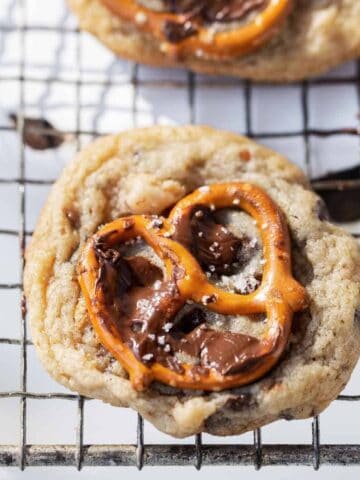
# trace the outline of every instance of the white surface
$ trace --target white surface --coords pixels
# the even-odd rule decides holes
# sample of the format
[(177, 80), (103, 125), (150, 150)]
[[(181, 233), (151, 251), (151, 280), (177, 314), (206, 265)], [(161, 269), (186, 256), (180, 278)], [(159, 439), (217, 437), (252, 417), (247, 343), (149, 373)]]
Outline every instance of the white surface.
[[(191, 119), (188, 91), (186, 87), (187, 73), (139, 67), (138, 80), (147, 82), (168, 81), (167, 86), (140, 85), (136, 94), (131, 83), (132, 63), (117, 60), (92, 37), (81, 34), (82, 77), (80, 126), (83, 131), (109, 133), (139, 125), (188, 123)], [(76, 87), (74, 83), (61, 84), (57, 81), (47, 84), (37, 81), (49, 77), (71, 81), (76, 79), (76, 34), (30, 31), (26, 35), (26, 50), (25, 77), (33, 79), (25, 84), (25, 114), (44, 116), (58, 128), (68, 131), (76, 129)], [(108, 480), (125, 474), (126, 478), (181, 478), (189, 472), (198, 478), (214, 478), (226, 472), (227, 478), (268, 479), (303, 478), (334, 479), (345, 473), (345, 469), (323, 467), (316, 473), (309, 467), (265, 468), (258, 473), (252, 468), (203, 468), (199, 473), (192, 469), (151, 467), (139, 473), (133, 468), (88, 468), (79, 473), (73, 468), (28, 469), (22, 474), (16, 469), (0, 469), (0, 479), (66, 479), (79, 478)], [(194, 121), (244, 133), (246, 128), (244, 83), (236, 80), (207, 78), (197, 74), (194, 101)], [(253, 133), (296, 131), (302, 130), (301, 89), (299, 85), (283, 87), (255, 85), (252, 90), (251, 114)], [(61, 400), (28, 400), (27, 425), (28, 432), (27, 441), (31, 443), (74, 443), (76, 402)], [(358, 110), (355, 86), (341, 84), (329, 86), (309, 86), (309, 126), (313, 128), (356, 127)], [(135, 443), (136, 413), (114, 408), (94, 400), (85, 403), (84, 443)], [(20, 50), (19, 36), (16, 32), (0, 33), (0, 124), (9, 126), (8, 113), (18, 108), (20, 86), (15, 78), (19, 71)], [(312, 173), (317, 175), (358, 162), (358, 137), (337, 136), (328, 138), (310, 137)], [(321, 442), (326, 443), (360, 443), (359, 422), (359, 405), (336, 401), (321, 417)], [(26, 174), (29, 179), (54, 180), (77, 149), (74, 140), (54, 151), (39, 152), (26, 148)], [(65, 8), (64, 0), (25, 0), (27, 7), (27, 25), (75, 27), (75, 21)], [(289, 422), (280, 421), (262, 429), (263, 443), (311, 443), (311, 420)], [(1, 319), (0, 324), (0, 337), (19, 338), (19, 292), (0, 290)], [(0, 344), (0, 391), (18, 390), (20, 348)], [(7, 253), (0, 256), (0, 283), (19, 282), (18, 240), (15, 236), (0, 235), (0, 250)], [(0, 178), (15, 178), (18, 174), (19, 145), (16, 133), (9, 131), (0, 131)], [(17, 229), (19, 224), (19, 200), (17, 184), (0, 185), (0, 229)], [(19, 435), (18, 399), (0, 399), (0, 444), (16, 444)], [(35, 355), (33, 346), (28, 348), (28, 366), (27, 389), (32, 392), (66, 392), (47, 375)], [(26, 184), (26, 230), (32, 230), (50, 187)], [(267, 139), (262, 142), (287, 155), (302, 168), (305, 164), (304, 138), (296, 137)], [(10, 25), (16, 23), (18, 16), (15, 0), (0, 0), (0, 24)], [(193, 438), (181, 441), (163, 435), (147, 423), (145, 429), (145, 443), (193, 443)], [(251, 433), (239, 437), (222, 439), (204, 435), (203, 443), (252, 443)], [(359, 366), (345, 392), (349, 394), (360, 394), (360, 371)], [(332, 77), (354, 75), (355, 65), (350, 63), (331, 73)], [(359, 478), (360, 468), (346, 468), (346, 474), (349, 479)], [(89, 80), (113, 83), (111, 87), (85, 83)], [(82, 135), (81, 140), (84, 145), (91, 140), (91, 135)], [(184, 86), (172, 86), (169, 81), (185, 82)], [(132, 116), (133, 102), (136, 107), (136, 117)], [(214, 84), (220, 81), (223, 85), (219, 87)]]

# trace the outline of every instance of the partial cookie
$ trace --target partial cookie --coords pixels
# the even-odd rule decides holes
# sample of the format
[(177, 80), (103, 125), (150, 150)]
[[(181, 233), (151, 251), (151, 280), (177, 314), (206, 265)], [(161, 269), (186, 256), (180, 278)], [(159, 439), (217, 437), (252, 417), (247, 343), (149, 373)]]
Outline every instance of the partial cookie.
[[(148, 20), (143, 11), (132, 16), (117, 9), (121, 3), (117, 0), (68, 0), (70, 6), (79, 19), (81, 28), (92, 33), (118, 55), (138, 62), (156, 66), (189, 68), (195, 72), (226, 75), (265, 81), (294, 81), (318, 75), (346, 61), (360, 56), (360, 3), (354, 0), (260, 0), (249, 2), (234, 0), (223, 2), (198, 2), (181, 0), (177, 2), (138, 0), (138, 5), (154, 13), (171, 12), (176, 21)], [(218, 42), (217, 37), (225, 32), (236, 32), (242, 27), (247, 28), (252, 23), (256, 31), (242, 30), (241, 38), (231, 39), (225, 38)], [(257, 21), (271, 3), (279, 11)], [(291, 10), (283, 12), (281, 4), (291, 4)], [(205, 24), (206, 31), (199, 33)], [(217, 41), (219, 48), (212, 47)], [(196, 40), (201, 37), (202, 44)], [(203, 9), (199, 15), (199, 7)]]
[[(302, 172), (280, 155), (243, 137), (203, 127), (152, 127), (99, 139), (76, 157), (54, 186), (42, 213), (26, 255), (25, 288), (34, 343), (44, 365), (53, 377), (67, 387), (84, 395), (101, 399), (114, 405), (133, 407), (159, 429), (175, 436), (182, 437), (203, 431), (220, 435), (237, 434), (260, 426), (279, 418), (304, 418), (318, 413), (334, 399), (347, 382), (360, 353), (359, 309), (360, 305), (360, 257), (357, 245), (349, 235), (326, 221), (326, 212), (320, 199), (311, 191)], [(156, 382), (141, 392), (133, 388), (125, 370), (101, 344), (92, 327), (77, 277), (78, 262), (85, 242), (103, 225), (128, 214), (159, 214), (166, 211), (187, 194), (202, 185), (235, 181), (249, 182), (264, 189), (284, 213), (290, 229), (294, 277), (305, 287), (310, 300), (309, 308), (295, 315), (290, 343), (282, 359), (267, 375), (249, 385), (217, 392), (178, 389)], [(230, 276), (223, 275), (220, 281), (223, 289), (239, 289), (256, 288), (257, 273), (262, 269), (261, 249), (254, 248), (259, 237), (257, 229), (249, 217), (241, 212), (222, 213), (221, 222), (237, 236), (247, 235), (247, 246), (244, 267)], [(244, 317), (211, 315), (201, 306), (208, 325), (220, 331), (249, 332), (256, 334), (257, 324)], [(148, 249), (141, 245), (143, 255), (150, 255)]]

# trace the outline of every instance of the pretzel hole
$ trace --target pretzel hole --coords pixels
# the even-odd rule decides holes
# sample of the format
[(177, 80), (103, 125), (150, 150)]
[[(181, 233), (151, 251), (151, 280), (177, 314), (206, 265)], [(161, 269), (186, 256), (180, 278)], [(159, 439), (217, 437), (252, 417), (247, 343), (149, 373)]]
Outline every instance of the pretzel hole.
[(132, 241), (110, 247), (103, 241), (95, 247), (99, 263), (99, 273), (98, 277), (104, 296), (105, 307), (115, 321), (116, 327), (125, 343), (132, 349), (134, 353), (143, 363), (150, 364), (156, 359), (165, 361), (170, 352), (169, 348), (164, 340), (166, 332), (163, 327), (167, 317), (169, 321), (175, 316), (178, 309), (176, 284), (165, 279), (160, 260), (152, 250), (140, 239), (138, 238)]
[(224, 290), (236, 293), (247, 294), (256, 290), (262, 281), (263, 257), (261, 236), (253, 219), (246, 212), (236, 209), (230, 208), (215, 210), (210, 207), (195, 206), (190, 213), (187, 227), (178, 229), (174, 238), (187, 247), (198, 261), (206, 274), (210, 282), (215, 284)]

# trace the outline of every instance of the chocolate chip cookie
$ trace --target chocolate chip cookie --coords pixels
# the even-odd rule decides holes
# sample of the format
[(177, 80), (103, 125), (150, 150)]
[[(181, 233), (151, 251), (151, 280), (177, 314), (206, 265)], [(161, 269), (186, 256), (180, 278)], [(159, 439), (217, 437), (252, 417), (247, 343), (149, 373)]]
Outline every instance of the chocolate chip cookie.
[(295, 81), (321, 74), (342, 62), (359, 57), (360, 53), (360, 2), (352, 0), (195, 0), (68, 0), (69, 6), (78, 17), (81, 28), (92, 33), (118, 55), (142, 63), (157, 66), (189, 68), (195, 72), (226, 75), (265, 81)]
[(282, 156), (243, 137), (205, 127), (191, 126), (141, 129), (99, 139), (78, 155), (57, 181), (43, 210), (26, 254), (25, 289), (34, 344), (45, 367), (56, 380), (80, 394), (135, 409), (162, 431), (179, 438), (203, 431), (220, 435), (238, 434), (281, 418), (303, 418), (319, 413), (337, 396), (348, 380), (360, 353), (360, 252), (352, 237), (325, 219), (323, 203), (311, 190), (302, 172)]

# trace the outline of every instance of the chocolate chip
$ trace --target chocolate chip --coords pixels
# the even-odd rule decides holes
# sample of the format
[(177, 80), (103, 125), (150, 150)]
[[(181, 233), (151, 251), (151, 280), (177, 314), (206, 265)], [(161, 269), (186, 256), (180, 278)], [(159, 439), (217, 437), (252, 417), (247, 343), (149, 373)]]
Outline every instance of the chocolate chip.
[[(65, 141), (65, 137), (63, 133), (54, 128), (52, 124), (47, 119), (24, 117), (23, 140), (26, 145), (36, 150), (40, 150), (53, 149), (58, 147)], [(18, 117), (15, 113), (11, 113), (9, 117), (13, 122), (16, 127), (18, 124)]]
[(356, 309), (355, 312), (354, 318), (354, 322), (360, 322), (360, 307)]
[(241, 411), (245, 408), (249, 407), (253, 402), (253, 398), (251, 394), (249, 393), (245, 393), (243, 394), (239, 394), (238, 396), (230, 398), (226, 403), (225, 406), (229, 409), (237, 412)]

